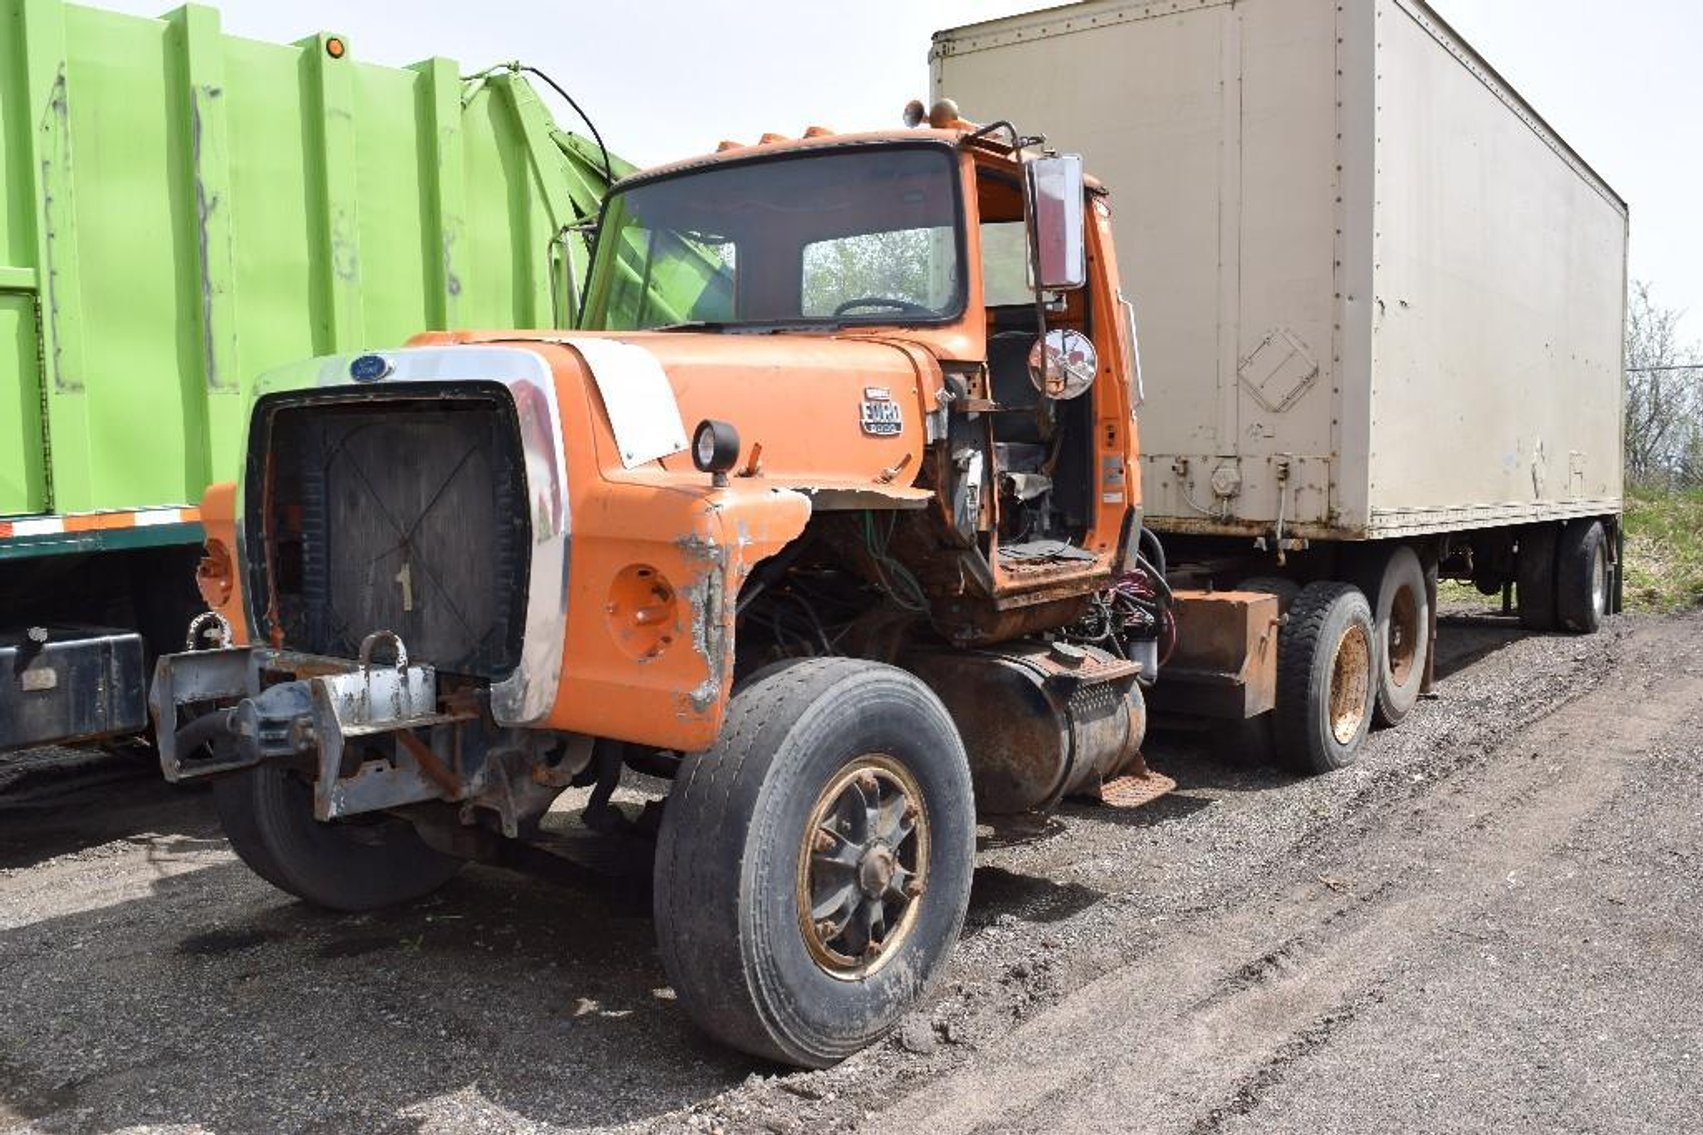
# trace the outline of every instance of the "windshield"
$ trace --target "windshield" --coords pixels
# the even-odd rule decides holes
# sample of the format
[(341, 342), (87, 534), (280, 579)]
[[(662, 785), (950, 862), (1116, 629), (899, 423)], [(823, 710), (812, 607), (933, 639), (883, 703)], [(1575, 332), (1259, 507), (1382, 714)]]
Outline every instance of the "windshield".
[(960, 316), (965, 301), (956, 156), (943, 146), (876, 147), (797, 153), (673, 175), (616, 192), (607, 203), (581, 325), (590, 330), (636, 330), (680, 324), (730, 326), (938, 322)]

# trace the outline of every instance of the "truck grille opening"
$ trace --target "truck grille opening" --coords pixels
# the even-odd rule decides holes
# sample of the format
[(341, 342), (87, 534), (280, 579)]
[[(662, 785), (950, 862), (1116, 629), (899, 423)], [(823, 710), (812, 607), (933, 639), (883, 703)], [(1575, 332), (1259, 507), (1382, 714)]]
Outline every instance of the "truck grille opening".
[(413, 662), (429, 662), (442, 671), (494, 680), (506, 677), (520, 662), (530, 541), (521, 446), (512, 404), (503, 390), (483, 388), (419, 391), (392, 384), (381, 393), (322, 391), (269, 396), (255, 414), (245, 492), (245, 536), (250, 569), (248, 602), (265, 639), (280, 635), (288, 648), (340, 657), (355, 658), (362, 638), (373, 631), (392, 630), (404, 639)]

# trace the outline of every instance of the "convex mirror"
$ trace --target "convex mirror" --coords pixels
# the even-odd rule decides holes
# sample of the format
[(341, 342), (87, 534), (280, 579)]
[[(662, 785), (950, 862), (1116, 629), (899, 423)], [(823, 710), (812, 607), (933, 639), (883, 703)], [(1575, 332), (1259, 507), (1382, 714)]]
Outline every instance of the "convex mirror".
[(1085, 393), (1093, 384), (1097, 371), (1097, 354), (1091, 340), (1080, 332), (1069, 329), (1051, 330), (1032, 347), (1028, 361), (1030, 375), (1035, 387), (1049, 398), (1060, 401), (1073, 399)]

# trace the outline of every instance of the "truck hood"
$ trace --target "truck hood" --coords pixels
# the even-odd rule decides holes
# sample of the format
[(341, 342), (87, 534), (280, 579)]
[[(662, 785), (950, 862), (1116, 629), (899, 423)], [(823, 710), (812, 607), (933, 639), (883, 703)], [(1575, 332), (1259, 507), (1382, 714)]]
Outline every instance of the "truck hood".
[[(901, 341), (791, 334), (764, 335), (687, 332), (634, 332), (630, 333), (553, 333), (538, 342), (569, 353), (586, 379), (586, 400), (599, 408), (598, 455), (606, 476), (654, 476), (658, 467), (669, 477), (701, 478), (685, 446), (698, 423), (709, 418), (729, 423), (739, 432), (741, 457), (735, 473), (749, 473), (774, 486), (804, 489), (865, 489), (906, 496), (920, 469), (928, 435), (926, 413), (938, 409), (939, 370), (925, 350)], [(570, 401), (560, 356), (555, 360), (564, 406)], [(671, 430), (676, 413), (681, 428)]]

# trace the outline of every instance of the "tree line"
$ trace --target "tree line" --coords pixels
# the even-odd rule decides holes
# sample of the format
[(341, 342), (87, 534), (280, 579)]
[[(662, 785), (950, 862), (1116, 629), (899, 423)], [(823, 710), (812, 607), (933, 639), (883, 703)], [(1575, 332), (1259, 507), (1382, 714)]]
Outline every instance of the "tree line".
[(1681, 310), (1662, 306), (1653, 299), (1648, 282), (1634, 282), (1628, 298), (1626, 341), (1625, 470), (1630, 483), (1644, 488), (1687, 489), (1703, 487), (1703, 364), (1703, 346), (1680, 339)]

